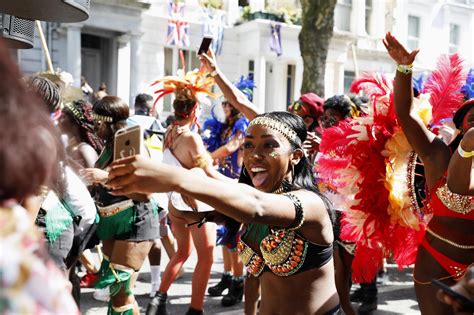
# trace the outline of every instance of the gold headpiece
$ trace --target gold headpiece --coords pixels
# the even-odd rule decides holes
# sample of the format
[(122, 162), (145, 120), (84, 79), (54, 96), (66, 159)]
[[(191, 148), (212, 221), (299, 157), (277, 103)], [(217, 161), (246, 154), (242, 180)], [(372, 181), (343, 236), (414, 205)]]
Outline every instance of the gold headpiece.
[(249, 128), (255, 125), (260, 125), (274, 130), (278, 132), (287, 138), (291, 142), (298, 144), (302, 143), (297, 134), (291, 127), (284, 123), (272, 118), (264, 116), (260, 116), (252, 120), (249, 125)]
[(96, 121), (101, 121), (111, 123), (113, 122), (113, 117), (101, 115), (94, 113), (93, 112), (92, 116), (95, 122)]
[(68, 109), (77, 119), (82, 120), (84, 119), (84, 115), (75, 107), (70, 103), (66, 103), (64, 107)]

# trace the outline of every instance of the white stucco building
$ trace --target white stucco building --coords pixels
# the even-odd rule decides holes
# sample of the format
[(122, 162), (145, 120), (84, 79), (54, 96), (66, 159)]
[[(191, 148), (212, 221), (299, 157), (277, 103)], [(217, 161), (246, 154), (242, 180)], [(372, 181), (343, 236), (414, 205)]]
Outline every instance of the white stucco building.
[[(151, 93), (150, 83), (161, 76), (176, 73), (179, 63), (178, 51), (176, 47), (165, 45), (167, 33), (168, 17), (167, 0), (136, 1), (128, 0), (92, 0), (90, 17), (86, 22), (70, 24), (44, 23), (54, 65), (71, 73), (79, 86), (81, 75), (85, 76), (95, 90), (101, 82), (107, 83), (110, 94), (115, 94), (131, 102), (137, 93), (144, 92)], [(474, 0), (338, 0), (335, 15), (335, 26), (327, 60), (325, 82), (325, 97), (346, 92), (356, 73), (367, 71), (378, 71), (393, 72), (395, 66), (386, 53), (381, 41), (386, 31), (390, 31), (411, 48), (419, 47), (421, 51), (415, 65), (418, 71), (430, 70), (434, 67), (437, 56), (442, 53), (459, 52), (469, 66), (474, 68)], [(267, 111), (285, 109), (288, 103), (298, 97), (302, 79), (303, 65), (299, 49), (298, 37), (300, 26), (283, 24), (281, 30), (283, 54), (278, 57), (270, 48), (270, 21), (258, 19), (232, 26), (240, 16), (239, 3), (247, 2), (255, 11), (265, 8), (265, 0), (240, 1), (236, 0), (223, 0), (227, 23), (225, 31), (222, 53), (218, 58), (219, 66), (232, 81), (243, 75), (253, 73), (257, 87), (253, 102)], [(198, 61), (194, 55), (203, 35), (202, 12), (197, 0), (186, 0), (184, 17), (189, 23), (190, 46), (184, 50), (188, 69), (198, 67)], [(18, 61), (25, 72), (30, 73), (46, 69), (44, 58), (38, 40), (34, 49), (18, 51)], [(168, 98), (163, 104), (165, 112), (170, 110)], [(300, 4), (298, 0), (286, 0), (296, 6)]]

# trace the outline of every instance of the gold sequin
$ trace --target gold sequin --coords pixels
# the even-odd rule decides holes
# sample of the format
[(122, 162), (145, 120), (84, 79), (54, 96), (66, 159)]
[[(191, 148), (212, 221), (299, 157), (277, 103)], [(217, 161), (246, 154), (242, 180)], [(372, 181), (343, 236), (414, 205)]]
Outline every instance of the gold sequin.
[(471, 196), (465, 196), (461, 195), (451, 192), (446, 184), (436, 190), (436, 194), (440, 200), (448, 209), (457, 213), (466, 214), (470, 213), (474, 208), (474, 204)]

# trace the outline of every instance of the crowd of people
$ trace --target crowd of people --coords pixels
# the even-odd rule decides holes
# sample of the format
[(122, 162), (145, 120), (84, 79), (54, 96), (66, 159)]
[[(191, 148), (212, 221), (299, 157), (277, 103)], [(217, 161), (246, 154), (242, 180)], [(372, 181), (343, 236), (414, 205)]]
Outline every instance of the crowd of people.
[[(409, 52), (389, 32), (383, 41), (388, 53), (397, 66), (393, 86), (386, 94), (362, 93), (323, 98), (314, 93), (305, 93), (285, 111), (264, 113), (251, 102), (255, 86), (251, 77), (231, 82), (219, 68), (212, 50), (199, 56), (201, 68), (176, 77), (165, 77), (154, 83), (161, 86), (156, 97), (140, 93), (136, 98), (133, 116), (128, 104), (117, 96), (108, 95), (105, 85), (95, 94), (84, 78), (81, 82), (83, 97), (70, 101), (61, 100), (66, 86), (40, 74), (24, 78), (0, 40), (0, 73), (11, 80), (0, 82), (0, 167), (1, 275), (0, 310), (1, 314), (34, 313), (79, 314), (80, 287), (95, 287), (98, 299), (109, 300), (108, 314), (138, 315), (142, 306), (148, 315), (167, 315), (168, 293), (194, 248), (198, 255), (192, 279), (191, 300), (187, 314), (204, 314), (206, 292), (211, 296), (222, 296), (221, 304), (227, 308), (244, 300), (244, 314), (365, 314), (377, 309), (376, 274), (383, 271), (383, 260), (393, 259), (414, 264), (413, 281), (421, 314), (468, 314), (474, 312), (474, 241), (472, 232), (474, 184), (474, 103), (472, 83), (442, 97), (452, 111), (442, 117), (431, 88), (432, 120), (425, 121), (420, 113), (421, 93), (413, 90), (412, 71), (418, 50)], [(373, 179), (354, 175), (361, 167), (377, 169), (378, 161), (383, 169), (392, 170), (397, 162), (390, 158), (388, 143), (398, 136), (402, 137), (423, 171), (416, 179), (421, 182), (422, 194), (415, 194), (412, 181), (405, 187), (385, 185), (378, 176)], [(139, 154), (121, 159), (114, 159), (114, 139), (117, 131), (135, 124), (141, 125), (144, 140)], [(351, 143), (379, 143), (378, 130), (366, 131), (361, 122), (379, 123), (384, 139), (383, 145), (365, 146), (380, 160), (351, 162), (362, 152), (355, 151), (346, 159), (340, 157), (342, 139), (350, 132)], [(139, 305), (133, 295), (134, 284), (146, 258), (150, 260), (151, 288), (149, 305)], [(383, 219), (418, 236), (378, 241), (371, 231)], [(165, 94), (173, 94), (173, 116), (165, 122), (158, 120), (154, 104)], [(221, 245), (224, 271), (219, 282), (208, 288), (215, 248)], [(410, 224), (395, 220), (403, 212), (386, 206), (401, 194), (413, 202), (409, 211)], [(382, 198), (383, 208), (353, 187), (374, 184), (387, 192), (374, 198)], [(209, 97), (214, 99), (211, 116), (200, 124), (200, 115)], [(378, 102), (385, 99), (384, 117), (391, 117), (391, 124), (380, 125)], [(396, 246), (397, 242), (415, 250), (401, 258)], [(464, 297), (460, 298), (434, 285), (439, 280)], [(353, 175), (342, 184), (330, 177), (339, 177), (343, 169)], [(450, 139), (443, 138), (440, 129), (450, 127), (456, 136)], [(162, 247), (170, 259), (165, 269), (160, 269)], [(83, 265), (87, 274), (81, 279), (77, 277), (77, 265)], [(100, 267), (95, 265), (91, 250), (97, 251), (101, 259)], [(361, 283), (361, 288), (350, 295), (353, 279)], [(368, 206), (367, 212), (357, 210), (355, 199)], [(459, 80), (451, 85), (466, 82), (466, 76), (459, 67)], [(211, 90), (215, 84), (223, 95), (218, 97)], [(394, 174), (405, 179), (411, 172), (406, 166), (404, 174)], [(354, 300), (362, 302), (357, 311), (352, 307)], [(365, 138), (355, 132), (367, 132)]]

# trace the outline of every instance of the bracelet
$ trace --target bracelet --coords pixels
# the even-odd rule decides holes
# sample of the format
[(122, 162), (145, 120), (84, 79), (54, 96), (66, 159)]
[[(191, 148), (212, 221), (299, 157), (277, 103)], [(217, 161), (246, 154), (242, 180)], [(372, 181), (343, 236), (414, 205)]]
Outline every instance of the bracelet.
[(213, 77), (217, 76), (218, 72), (217, 73), (217, 69), (216, 69), (214, 70), (210, 73), (211, 78), (212, 77)]
[(300, 228), (303, 224), (305, 219), (302, 204), (299, 198), (293, 194), (289, 193), (282, 194), (287, 197), (293, 202), (295, 210), (295, 219), (293, 223), (290, 227), (287, 228), (287, 230), (295, 230)]
[(407, 65), (398, 64), (396, 68), (397, 71), (402, 73), (405, 74), (412, 73), (413, 68), (413, 64)]
[(474, 156), (474, 151), (471, 151), (467, 152), (462, 149), (461, 144), (461, 142), (458, 147), (458, 150), (457, 150), (460, 156), (464, 158), (469, 158)]

